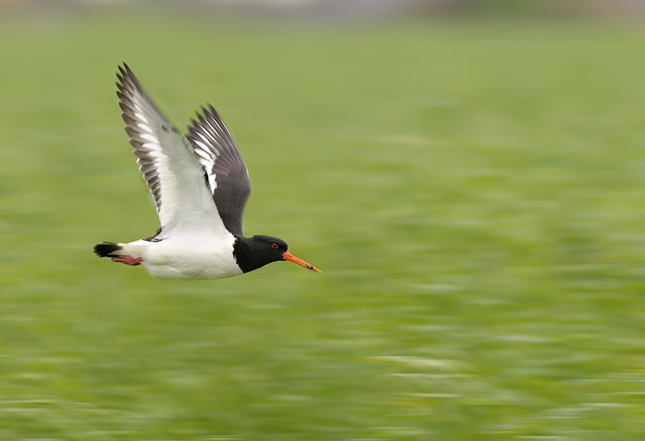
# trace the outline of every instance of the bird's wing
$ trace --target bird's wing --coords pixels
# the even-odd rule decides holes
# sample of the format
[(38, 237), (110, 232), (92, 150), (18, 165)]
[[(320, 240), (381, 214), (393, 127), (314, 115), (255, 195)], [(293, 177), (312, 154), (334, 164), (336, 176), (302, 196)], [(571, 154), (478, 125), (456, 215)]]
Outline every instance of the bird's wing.
[(206, 171), (209, 186), (216, 206), (220, 216), (226, 228), (234, 234), (242, 236), (242, 218), (245, 205), (250, 193), (250, 184), (246, 166), (225, 124), (213, 106), (209, 105), (207, 109), (202, 106), (202, 114), (197, 114), (197, 120), (192, 119), (187, 138), (198, 157), (199, 161)]
[(154, 200), (160, 221), (162, 236), (172, 231), (193, 232), (205, 231), (224, 234), (224, 225), (213, 202), (212, 195), (205, 178), (205, 171), (186, 138), (174, 127), (141, 84), (128, 66), (124, 63), (123, 67), (119, 67), (117, 87), (117, 94), (130, 143), (133, 147), (142, 173)]

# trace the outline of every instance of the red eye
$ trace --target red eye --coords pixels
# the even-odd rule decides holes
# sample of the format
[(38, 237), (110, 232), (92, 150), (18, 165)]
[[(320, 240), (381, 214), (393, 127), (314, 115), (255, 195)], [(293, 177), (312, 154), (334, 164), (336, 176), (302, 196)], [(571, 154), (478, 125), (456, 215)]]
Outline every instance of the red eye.
[(277, 243), (272, 243), (271, 246), (273, 249), (277, 249), (279, 247)]

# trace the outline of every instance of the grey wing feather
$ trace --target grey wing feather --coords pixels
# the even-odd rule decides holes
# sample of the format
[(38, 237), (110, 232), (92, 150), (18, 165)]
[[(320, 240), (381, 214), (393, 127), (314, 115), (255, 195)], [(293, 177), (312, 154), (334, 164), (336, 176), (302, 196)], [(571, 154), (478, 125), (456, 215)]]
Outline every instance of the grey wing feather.
[[(168, 131), (174, 129), (132, 72), (128, 65), (124, 63), (123, 67), (119, 66), (117, 88), (117, 95), (119, 99), (119, 106), (122, 111), (122, 118), (126, 124), (125, 130), (129, 137), (129, 142), (133, 147), (142, 173), (151, 193), (158, 213), (161, 209), (161, 185), (155, 170), (155, 161), (151, 150), (145, 147), (146, 136), (154, 133), (153, 125), (161, 125)], [(144, 125), (144, 121), (147, 123), (151, 115), (155, 116), (156, 123)]]
[(154, 200), (163, 231), (167, 232), (174, 229), (185, 231), (224, 231), (224, 226), (218, 215), (210, 190), (204, 179), (204, 169), (190, 143), (170, 122), (135, 76), (129, 67), (125, 64), (118, 71), (117, 95), (128, 134), (140, 167)]
[(202, 114), (197, 114), (197, 121), (192, 119), (187, 138), (198, 158), (205, 170), (208, 183), (212, 192), (215, 204), (226, 229), (237, 235), (243, 235), (242, 218), (246, 202), (250, 194), (250, 183), (246, 166), (224, 122), (213, 106), (209, 104), (207, 108), (201, 107)]

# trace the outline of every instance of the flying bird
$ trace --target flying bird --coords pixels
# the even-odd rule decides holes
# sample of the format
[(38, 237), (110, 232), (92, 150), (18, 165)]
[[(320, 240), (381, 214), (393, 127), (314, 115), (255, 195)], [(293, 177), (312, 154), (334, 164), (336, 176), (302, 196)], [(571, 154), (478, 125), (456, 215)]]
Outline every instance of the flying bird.
[(127, 133), (141, 171), (154, 201), (161, 226), (153, 236), (126, 243), (103, 242), (94, 246), (94, 252), (101, 257), (109, 257), (112, 261), (134, 266), (143, 265), (152, 276), (162, 278), (209, 279), (229, 277), (252, 271), (272, 262), (287, 260), (316, 272), (321, 271), (291, 254), (285, 241), (278, 238), (264, 235), (244, 236), (242, 226), (243, 211), (250, 192), (250, 183), (246, 166), (225, 124), (212, 105), (200, 108), (185, 137), (171, 123), (133, 73), (126, 63), (118, 68), (117, 94)]

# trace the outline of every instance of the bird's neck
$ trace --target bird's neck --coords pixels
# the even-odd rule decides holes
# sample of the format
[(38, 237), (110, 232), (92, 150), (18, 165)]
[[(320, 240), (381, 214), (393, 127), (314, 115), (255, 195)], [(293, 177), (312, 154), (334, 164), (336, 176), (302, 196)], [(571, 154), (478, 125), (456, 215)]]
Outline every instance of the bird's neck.
[(233, 247), (233, 254), (237, 264), (244, 273), (250, 272), (263, 266), (270, 262), (261, 260), (261, 254), (257, 254), (257, 246), (255, 242), (249, 238), (237, 235), (235, 235), (235, 241)]

